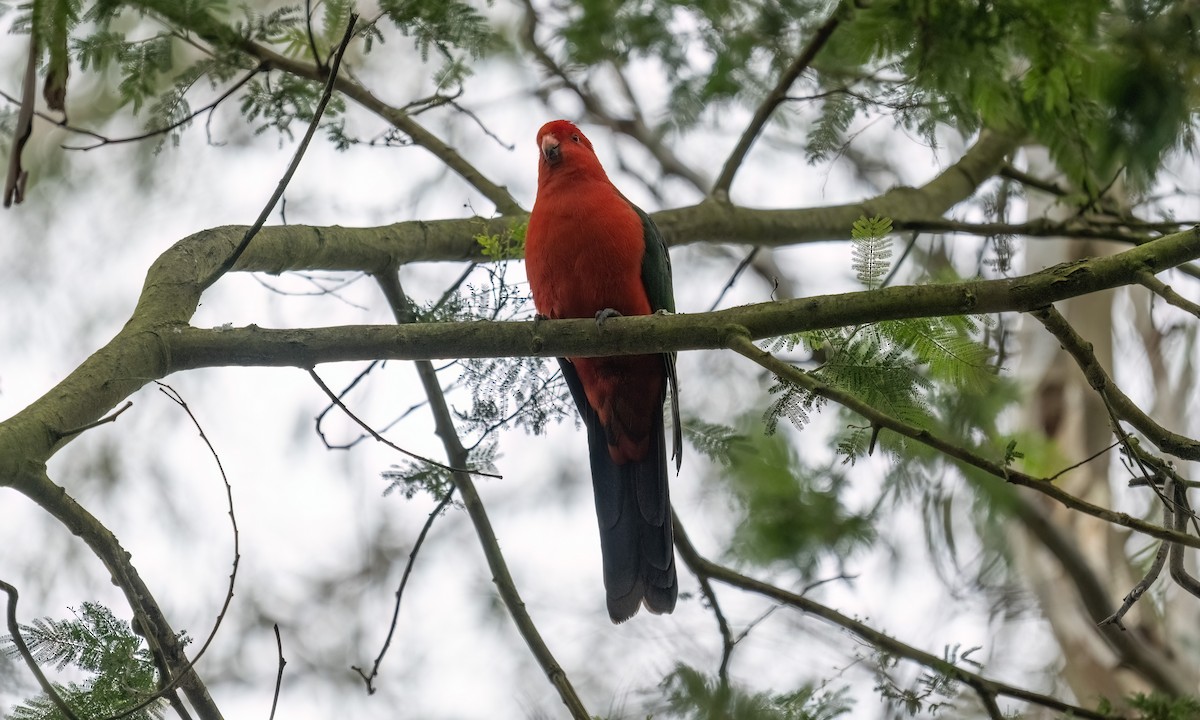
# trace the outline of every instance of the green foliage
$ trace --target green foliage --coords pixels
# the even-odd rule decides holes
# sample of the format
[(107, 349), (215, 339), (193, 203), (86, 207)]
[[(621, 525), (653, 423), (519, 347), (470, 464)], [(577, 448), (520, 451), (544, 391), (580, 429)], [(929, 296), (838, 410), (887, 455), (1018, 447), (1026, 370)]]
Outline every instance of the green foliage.
[(852, 266), (859, 281), (868, 289), (876, 289), (881, 286), (884, 277), (890, 268), (890, 262), (892, 254), (890, 235), (892, 231), (892, 222), (890, 218), (876, 216), (869, 219), (864, 216), (854, 222), (852, 228)]
[[(241, 101), (241, 111), (249, 122), (261, 121), (255, 132), (261, 134), (271, 128), (289, 137), (293, 137), (291, 126), (294, 121), (311, 122), (323, 92), (322, 84), (292, 75), (282, 74), (253, 80), (248, 84)], [(334, 94), (327, 105), (323, 118), (332, 121), (345, 110), (344, 99)]]
[(464, 58), (478, 59), (495, 43), (494, 37), (485, 17), (471, 5), (460, 0), (381, 0), (379, 7), (404, 35), (411, 37), (423, 61), (427, 61), (432, 50), (442, 58), (442, 64), (436, 75), (436, 83), (439, 88), (450, 87), (461, 83), (471, 71)]
[(1134, 179), (1152, 179), (1166, 151), (1194, 146), (1195, 88), (1200, 75), (1200, 9), (1189, 3), (1142, 2), (1120, 3), (1110, 0), (991, 0), (880, 0), (868, 3), (836, 3), (802, 0), (702, 1), (584, 0), (569, 7), (553, 34), (564, 39), (565, 66), (587, 67), (649, 59), (670, 82), (665, 127), (684, 130), (727, 105), (757, 106), (831, 12), (840, 12), (842, 21), (811, 67), (790, 90), (792, 100), (773, 122), (787, 124), (800, 117), (809, 131), (805, 146), (810, 162), (824, 160), (843, 146), (856, 119), (882, 112), (932, 145), (939, 125), (953, 125), (968, 135), (984, 127), (1027, 133), (1046, 146), (1076, 185), (1093, 194), (1124, 166)]
[[(422, 491), (439, 501), (454, 487), (450, 469), (417, 459), (408, 459), (381, 473), (381, 477), (389, 483), (382, 493), (386, 496), (398, 491), (407, 499), (412, 499)], [(495, 460), (497, 456), (497, 444), (490, 436), (469, 449), (466, 469), (485, 472), (495, 472)]]
[(669, 709), (673, 716), (698, 720), (830, 720), (850, 714), (853, 702), (844, 688), (831, 693), (818, 686), (806, 685), (792, 692), (781, 694), (758, 692), (736, 685), (728, 685), (689, 666), (680, 664), (661, 683)]
[(1193, 720), (1200, 716), (1200, 699), (1193, 696), (1170, 696), (1155, 692), (1149, 695), (1142, 693), (1136, 693), (1125, 699), (1130, 707), (1141, 712), (1142, 720)]
[(747, 434), (728, 448), (728, 469), (722, 474), (738, 501), (742, 517), (734, 534), (732, 549), (738, 556), (760, 564), (783, 562), (795, 567), (804, 577), (811, 577), (819, 570), (821, 561), (829, 556), (844, 561), (875, 538), (872, 513), (854, 513), (845, 506), (842, 495), (848, 487), (846, 476), (835, 468), (813, 467), (800, 460), (786, 440), (779, 435)]
[(688, 419), (682, 423), (682, 430), (685, 437), (694, 448), (713, 461), (727, 467), (731, 464), (734, 452), (743, 448), (748, 441), (747, 435), (733, 427), (694, 419)]
[(975, 646), (962, 651), (961, 644), (944, 647), (942, 661), (946, 664), (940, 672), (937, 668), (925, 668), (912, 686), (902, 687), (893, 680), (889, 672), (900, 663), (901, 658), (881, 652), (876, 656), (877, 678), (876, 692), (892, 707), (914, 717), (921, 716), (936, 717), (943, 709), (953, 709), (959, 693), (960, 682), (954, 666), (970, 665), (974, 671), (982, 670), (982, 665), (969, 657), (982, 648)]
[(474, 237), (485, 257), (493, 261), (503, 261), (523, 258), (525, 251), (525, 236), (527, 228), (527, 222), (519, 222), (512, 225), (503, 232), (498, 234), (477, 233)]
[[(109, 609), (97, 603), (86, 601), (71, 619), (58, 620), (42, 618), (21, 627), (22, 636), (37, 662), (62, 670), (70, 666), (85, 671), (91, 677), (80, 683), (54, 684), (57, 693), (81, 717), (110, 717), (138, 703), (156, 691), (157, 674), (152, 657), (142, 638), (134, 633), (128, 623), (115, 617)], [(13, 720), (61, 720), (63, 715), (46, 694), (28, 700), (15, 708), (9, 717)], [(160, 699), (128, 717), (140, 720), (163, 717), (166, 702)], [(18, 653), (12, 638), (5, 635), (3, 639), (4, 652), (14, 656)]]
[[(798, 344), (826, 353), (826, 361), (812, 373), (821, 381), (850, 392), (875, 408), (905, 422), (922, 427), (932, 427), (934, 419), (929, 400), (939, 383), (961, 392), (982, 393), (995, 381), (995, 369), (988, 363), (994, 351), (974, 338), (978, 330), (978, 321), (965, 315), (886, 321), (856, 328), (839, 328), (808, 332), (774, 341), (768, 349), (794, 348)], [(773, 432), (780, 418), (785, 416), (798, 428), (803, 428), (812, 412), (825, 404), (821, 398), (797, 386), (779, 380), (769, 391), (778, 396), (765, 413), (768, 431)], [(867, 430), (860, 427), (843, 440), (842, 451), (852, 460), (866, 450)]]

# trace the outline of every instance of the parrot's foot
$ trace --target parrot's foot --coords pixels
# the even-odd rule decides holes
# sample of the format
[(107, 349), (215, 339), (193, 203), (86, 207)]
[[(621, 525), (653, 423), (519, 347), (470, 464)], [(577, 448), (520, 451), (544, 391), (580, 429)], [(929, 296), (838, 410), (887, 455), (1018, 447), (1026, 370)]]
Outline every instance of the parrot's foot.
[(623, 316), (620, 312), (612, 308), (606, 308), (595, 313), (595, 319), (598, 326), (602, 326), (609, 318)]
[(665, 316), (675, 314), (670, 311), (664, 308), (657, 310), (652, 314), (660, 316)]

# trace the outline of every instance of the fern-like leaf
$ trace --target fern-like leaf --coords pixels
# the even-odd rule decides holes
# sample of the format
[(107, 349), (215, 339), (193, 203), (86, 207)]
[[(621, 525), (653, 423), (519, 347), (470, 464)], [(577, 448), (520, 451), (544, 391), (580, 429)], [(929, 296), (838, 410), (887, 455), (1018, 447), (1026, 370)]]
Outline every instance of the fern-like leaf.
[(854, 222), (852, 229), (852, 266), (859, 281), (869, 289), (877, 289), (890, 268), (892, 253), (891, 240), (889, 236), (892, 231), (892, 223), (890, 218), (877, 216), (869, 219), (864, 216)]

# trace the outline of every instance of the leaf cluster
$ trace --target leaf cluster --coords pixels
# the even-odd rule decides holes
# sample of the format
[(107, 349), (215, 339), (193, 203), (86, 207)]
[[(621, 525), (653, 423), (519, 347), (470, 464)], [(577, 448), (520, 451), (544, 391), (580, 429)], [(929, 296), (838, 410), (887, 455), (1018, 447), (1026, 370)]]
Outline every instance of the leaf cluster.
[(969, 657), (982, 648), (975, 646), (963, 650), (959, 644), (944, 647), (942, 658), (944, 669), (940, 670), (936, 667), (924, 669), (911, 686), (902, 686), (896, 683), (889, 672), (900, 663), (900, 658), (880, 651), (876, 657), (877, 691), (887, 704), (913, 717), (920, 716), (936, 717), (942, 710), (953, 708), (961, 685), (954, 667), (969, 665), (975, 670), (982, 670), (982, 665)]
[(792, 692), (777, 694), (754, 691), (736, 684), (723, 683), (718, 679), (681, 663), (661, 684), (670, 713), (676, 717), (703, 720), (726, 718), (733, 720), (831, 720), (848, 715), (854, 707), (845, 687), (831, 693), (818, 686), (806, 685)]
[(850, 486), (844, 473), (838, 469), (811, 463), (798, 457), (794, 448), (781, 436), (749, 431), (748, 426), (746, 431), (725, 444), (723, 481), (736, 498), (741, 517), (733, 536), (731, 550), (737, 557), (759, 564), (786, 563), (807, 579), (815, 576), (826, 558), (835, 558), (840, 563), (870, 545), (876, 537), (873, 512), (855, 512), (847, 507), (844, 496)]
[(820, 58), (819, 89), (861, 88), (861, 95), (879, 99), (878, 84), (891, 84), (902, 99), (894, 114), (899, 122), (933, 141), (932, 130), (939, 123), (954, 124), (967, 134), (985, 127), (1028, 133), (1051, 150), (1057, 163), (1079, 186), (1093, 192), (1106, 185), (1118, 168), (1128, 167), (1136, 178), (1151, 178), (1165, 153), (1180, 141), (1191, 147), (1195, 83), (1200, 72), (1196, 9), (1188, 4), (1097, 0), (1065, 0), (1048, 4), (1039, 0), (998, 0), (984, 4), (966, 0), (884, 0), (858, 6)]
[[(128, 623), (115, 617), (107, 607), (91, 601), (85, 603), (68, 619), (41, 618), (21, 627), (21, 633), (33, 656), (40, 664), (52, 666), (59, 670), (72, 667), (85, 671), (90, 676), (84, 682), (54, 683), (56, 692), (80, 717), (109, 717), (125, 710), (156, 691), (157, 673), (152, 657), (143, 639), (134, 633)], [(10, 716), (14, 720), (62, 720), (62, 713), (46, 694), (41, 694), (16, 707)], [(161, 698), (129, 717), (139, 720), (161, 719), (167, 705)], [(4, 652), (10, 655), (18, 654), (13, 639), (6, 635), (2, 640)]]

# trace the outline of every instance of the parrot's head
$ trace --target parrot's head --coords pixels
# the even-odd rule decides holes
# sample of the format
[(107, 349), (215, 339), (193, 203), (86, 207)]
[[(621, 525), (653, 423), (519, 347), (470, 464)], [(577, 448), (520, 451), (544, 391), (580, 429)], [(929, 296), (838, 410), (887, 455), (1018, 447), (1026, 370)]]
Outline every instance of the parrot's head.
[(547, 123), (541, 127), (537, 134), (540, 157), (539, 164), (539, 182), (544, 182), (552, 175), (597, 174), (602, 177), (606, 177), (590, 141), (577, 126), (566, 120), (556, 120)]

